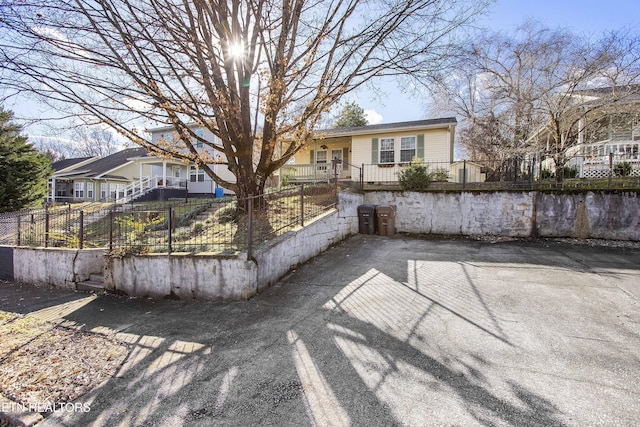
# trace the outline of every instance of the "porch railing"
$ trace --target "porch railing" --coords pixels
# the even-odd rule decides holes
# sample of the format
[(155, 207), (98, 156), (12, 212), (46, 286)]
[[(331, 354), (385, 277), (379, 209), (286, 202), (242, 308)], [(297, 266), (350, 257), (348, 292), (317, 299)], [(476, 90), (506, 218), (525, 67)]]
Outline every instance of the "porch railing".
[(135, 181), (118, 191), (111, 194), (111, 200), (115, 199), (116, 203), (128, 203), (145, 194), (157, 188), (186, 188), (187, 184), (187, 180), (173, 177), (166, 177), (166, 179), (160, 176), (154, 176), (152, 177), (145, 177), (141, 180)]

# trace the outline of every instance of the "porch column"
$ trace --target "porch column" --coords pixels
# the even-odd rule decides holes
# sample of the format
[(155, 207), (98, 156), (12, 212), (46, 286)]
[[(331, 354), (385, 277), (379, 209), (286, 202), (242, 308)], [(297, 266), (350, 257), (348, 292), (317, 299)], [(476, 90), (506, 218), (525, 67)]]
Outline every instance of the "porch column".
[(166, 166), (166, 160), (163, 160), (163, 186), (167, 187)]
[(140, 193), (142, 193), (143, 189), (143, 164), (141, 163), (139, 163), (139, 177)]
[(314, 139), (314, 156), (312, 160), (313, 176), (314, 184), (317, 177), (317, 161), (316, 163), (317, 155), (317, 141), (318, 140)]

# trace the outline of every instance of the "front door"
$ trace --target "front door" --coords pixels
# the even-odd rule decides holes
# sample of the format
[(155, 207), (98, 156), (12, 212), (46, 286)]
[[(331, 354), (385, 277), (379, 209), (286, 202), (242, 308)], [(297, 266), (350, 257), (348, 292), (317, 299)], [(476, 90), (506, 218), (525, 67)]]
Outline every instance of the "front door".
[(333, 165), (333, 161), (337, 159), (338, 160), (338, 164), (336, 165), (336, 169), (331, 171), (331, 173), (332, 177), (336, 172), (339, 178), (340, 176), (341, 178), (343, 167), (342, 161), (343, 159), (343, 154), (342, 149), (332, 149), (331, 151), (331, 155), (332, 167)]

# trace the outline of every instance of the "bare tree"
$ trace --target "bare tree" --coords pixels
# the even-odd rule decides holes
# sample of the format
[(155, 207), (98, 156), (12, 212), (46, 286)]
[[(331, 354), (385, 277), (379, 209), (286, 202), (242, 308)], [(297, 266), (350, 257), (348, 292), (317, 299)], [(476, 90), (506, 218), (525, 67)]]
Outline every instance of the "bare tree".
[[(444, 67), (452, 49), (453, 34), (487, 6), (492, 0), (337, 0), (329, 1), (281, 0), (178, 1), (170, 0), (8, 0), (0, 3), (0, 60), (4, 69), (3, 83), (16, 92), (29, 91), (55, 105), (76, 106), (75, 112), (106, 124), (152, 153), (193, 161), (220, 185), (234, 190), (239, 197), (262, 192), (266, 179), (307, 142), (316, 123), (342, 96), (379, 76), (430, 74)], [(212, 150), (224, 151), (237, 182), (225, 182), (210, 166), (212, 151), (198, 151), (195, 147), (198, 137), (188, 124), (202, 125), (218, 137), (217, 143), (202, 142)], [(134, 126), (141, 118), (173, 125), (178, 139), (153, 145), (146, 139), (142, 130)], [(260, 155), (254, 155), (254, 141), (261, 143)], [(276, 156), (276, 146), (285, 139), (287, 143)]]
[(93, 156), (104, 157), (113, 154), (123, 148), (121, 143), (118, 141), (113, 133), (107, 130), (96, 128), (92, 128), (85, 126), (73, 127), (72, 134), (73, 138), (76, 142), (75, 146), (74, 155), (82, 157), (95, 157)]
[(86, 157), (103, 157), (114, 153), (124, 148), (121, 140), (120, 142), (111, 131), (102, 129), (96, 127), (80, 126), (75, 125), (71, 128), (67, 128), (51, 127), (46, 133), (46, 135), (31, 135), (30, 139), (35, 147), (40, 151), (47, 153), (54, 161), (67, 158)]
[[(461, 51), (455, 68), (459, 73), (436, 79), (433, 86), (436, 99), (445, 99), (452, 110), (464, 119), (461, 141), (472, 156), (479, 158), (506, 158), (542, 150), (553, 156), (558, 170), (562, 169), (568, 160), (567, 152), (579, 142), (578, 134), (587, 131), (588, 126), (599, 126), (598, 115), (608, 114), (613, 106), (621, 104), (639, 90), (634, 84), (640, 74), (640, 38), (623, 32), (611, 33), (595, 41), (571, 33), (562, 29), (551, 30), (533, 22), (527, 22), (512, 35), (489, 33), (476, 37), (467, 49)], [(608, 87), (606, 95), (595, 97), (588, 91), (595, 87)]]

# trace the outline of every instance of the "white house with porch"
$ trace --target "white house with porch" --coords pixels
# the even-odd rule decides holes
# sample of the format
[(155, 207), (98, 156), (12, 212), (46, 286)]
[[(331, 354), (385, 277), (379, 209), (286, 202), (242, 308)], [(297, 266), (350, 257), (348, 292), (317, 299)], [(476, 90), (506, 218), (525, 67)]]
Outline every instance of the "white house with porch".
[(148, 156), (144, 147), (143, 148), (126, 149), (105, 157), (93, 157), (61, 160), (53, 163), (54, 174), (49, 178), (49, 202), (72, 202), (105, 201), (127, 202), (159, 189), (170, 190), (186, 191), (187, 186), (186, 182), (187, 166), (179, 161)]
[[(220, 196), (226, 194), (232, 194), (232, 192), (219, 186), (201, 169), (195, 164), (188, 164), (184, 176), (187, 180), (187, 186), (189, 194), (193, 196), (202, 196), (213, 195)], [(199, 141), (194, 144), (196, 149), (200, 151), (207, 151), (208, 157), (215, 159), (215, 162), (211, 164), (214, 173), (229, 182), (235, 182), (235, 176), (228, 170), (226, 157), (224, 152), (213, 149)], [(166, 141), (170, 142), (179, 140), (177, 134), (172, 126), (163, 126), (146, 130), (151, 134), (152, 143), (155, 145), (162, 141)], [(214, 144), (221, 144), (217, 137), (207, 129), (201, 126), (194, 124), (190, 124), (191, 129), (198, 137)]]
[[(569, 160), (567, 166), (576, 168), (578, 178), (605, 178), (613, 174), (629, 176), (640, 176), (640, 85), (614, 88), (606, 87), (577, 91), (575, 104), (563, 114), (569, 122), (579, 112), (586, 110), (587, 114), (582, 114), (577, 121), (577, 133), (568, 141), (571, 146), (565, 153)], [(550, 152), (552, 142), (549, 129), (545, 126), (540, 129), (531, 137), (530, 141), (546, 141), (546, 151)], [(548, 159), (542, 162), (542, 169), (555, 170), (553, 159)], [(619, 173), (623, 168), (625, 173)]]

